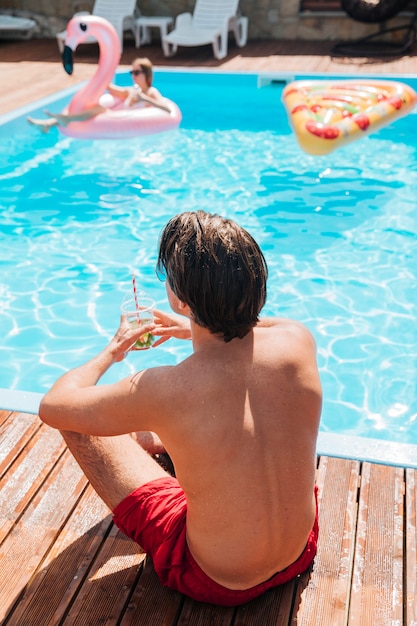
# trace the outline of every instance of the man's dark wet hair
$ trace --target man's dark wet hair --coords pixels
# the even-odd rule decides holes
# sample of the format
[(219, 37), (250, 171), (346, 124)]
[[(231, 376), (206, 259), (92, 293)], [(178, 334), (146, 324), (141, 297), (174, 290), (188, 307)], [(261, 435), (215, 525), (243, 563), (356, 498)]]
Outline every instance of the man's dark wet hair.
[(257, 243), (247, 231), (231, 220), (201, 211), (182, 213), (172, 218), (165, 227), (161, 235), (157, 265), (157, 273), (165, 275), (171, 289), (180, 300), (189, 306), (195, 323), (222, 337), (226, 343), (234, 338), (243, 338), (257, 323), (259, 314), (266, 300), (266, 283), (268, 271), (265, 259)]

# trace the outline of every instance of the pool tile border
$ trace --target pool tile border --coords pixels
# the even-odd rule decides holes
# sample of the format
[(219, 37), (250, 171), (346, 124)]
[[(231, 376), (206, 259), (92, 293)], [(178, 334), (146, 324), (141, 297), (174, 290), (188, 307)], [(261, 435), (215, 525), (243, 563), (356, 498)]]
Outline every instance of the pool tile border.
[(413, 468), (417, 468), (417, 445), (405, 443), (394, 442), (364, 437), (323, 432), (319, 433), (317, 448), (318, 454), (322, 455), (366, 461), (381, 464)]
[(34, 414), (38, 414), (40, 404), (43, 394), (39, 393), (4, 389), (0, 387), (0, 410), (6, 410)]

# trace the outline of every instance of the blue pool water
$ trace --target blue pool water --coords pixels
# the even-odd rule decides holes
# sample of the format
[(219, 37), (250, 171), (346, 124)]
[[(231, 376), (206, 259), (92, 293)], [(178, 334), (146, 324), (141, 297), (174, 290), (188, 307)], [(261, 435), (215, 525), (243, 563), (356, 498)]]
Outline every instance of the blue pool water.
[[(167, 307), (165, 290), (154, 274), (158, 234), (169, 217), (177, 212), (199, 208), (231, 217), (250, 230), (264, 250), (270, 270), (268, 299), (264, 313), (302, 320), (315, 335), (324, 393), (322, 430), (416, 444), (417, 382), (417, 210), (416, 112), (376, 133), (324, 157), (307, 156), (300, 150), (291, 131), (281, 102), (282, 82), (258, 86), (258, 76), (178, 72), (156, 72), (155, 86), (180, 105), (184, 118), (179, 131), (125, 141), (80, 141), (61, 136), (55, 128), (47, 136), (28, 126), (23, 114), (2, 119), (0, 152), (0, 301), (0, 388), (44, 392), (61, 373), (94, 355), (112, 335), (118, 324), (120, 304), (134, 270), (141, 287), (156, 300), (159, 307)], [(106, 383), (139, 368), (178, 361), (189, 353), (190, 344), (173, 340), (154, 350), (131, 354), (125, 362), (114, 367), (103, 379)], [(60, 111), (69, 99), (68, 94), (52, 103), (42, 103), (30, 114), (43, 117), (43, 108)], [(119, 74), (118, 83), (129, 84), (129, 75)], [(403, 78), (416, 89), (417, 80)]]

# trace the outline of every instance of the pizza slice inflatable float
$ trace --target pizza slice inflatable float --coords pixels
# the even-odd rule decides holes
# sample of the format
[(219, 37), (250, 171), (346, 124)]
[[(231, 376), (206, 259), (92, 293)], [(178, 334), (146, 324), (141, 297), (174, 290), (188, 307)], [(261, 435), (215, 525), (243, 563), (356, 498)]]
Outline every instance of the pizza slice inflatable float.
[(296, 81), (287, 85), (283, 92), (283, 100), (291, 124), (301, 148), (307, 153), (315, 155), (323, 155), (377, 130), (397, 119), (406, 115), (413, 109), (417, 101), (417, 94), (412, 88), (405, 84), (393, 81), (345, 80), (323, 81), (310, 80), (312, 81)]

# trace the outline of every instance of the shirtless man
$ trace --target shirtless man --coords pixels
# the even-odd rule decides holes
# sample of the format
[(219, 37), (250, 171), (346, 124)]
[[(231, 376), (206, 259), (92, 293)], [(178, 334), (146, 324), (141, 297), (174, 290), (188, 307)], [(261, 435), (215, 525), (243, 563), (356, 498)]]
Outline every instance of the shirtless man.
[[(315, 343), (307, 328), (296, 322), (284, 319), (258, 317), (266, 298), (267, 265), (257, 244), (247, 232), (232, 221), (197, 210), (171, 218), (161, 236), (157, 270), (165, 274), (168, 299), (174, 314), (156, 313), (155, 323), (132, 331), (123, 316), (117, 333), (104, 350), (85, 364), (63, 375), (43, 398), (39, 415), (48, 425), (61, 430), (67, 444), (96, 491), (113, 512), (115, 523), (153, 558), (154, 567), (163, 584), (201, 601), (230, 606), (241, 604), (298, 575), (310, 566), (316, 551), (318, 529), (315, 493), (316, 442), (321, 408), (321, 388), (316, 362)], [(112, 364), (123, 359), (136, 340), (147, 331), (159, 336), (155, 346), (172, 337), (192, 340), (193, 353), (178, 365), (146, 369), (111, 385), (95, 385)], [(130, 434), (138, 431), (138, 439), (151, 452), (157, 451), (150, 433), (156, 432), (175, 465), (176, 478), (171, 477)]]

